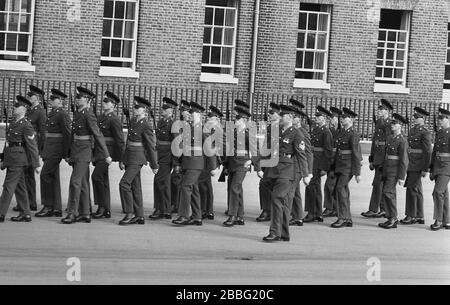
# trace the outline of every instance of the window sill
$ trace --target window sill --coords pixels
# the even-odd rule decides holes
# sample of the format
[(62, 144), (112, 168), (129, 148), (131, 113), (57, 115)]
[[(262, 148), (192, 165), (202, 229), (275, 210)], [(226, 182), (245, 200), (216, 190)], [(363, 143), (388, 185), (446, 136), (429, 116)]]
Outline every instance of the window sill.
[(27, 62), (17, 61), (0, 60), (0, 70), (20, 71), (25, 72), (35, 72), (35, 66), (32, 65)]
[(322, 80), (299, 79), (295, 79), (294, 82), (293, 87), (296, 88), (302, 88), (317, 89), (321, 89), (330, 90), (331, 86), (331, 85)]
[(106, 67), (105, 67), (100, 67), (99, 72), (99, 76), (110, 77), (114, 77), (133, 78), (139, 78), (139, 72), (137, 72), (129, 68)]
[(379, 93), (384, 93), (403, 94), (410, 94), (410, 89), (405, 87), (401, 85), (389, 84), (375, 83), (374, 86), (374, 92)]
[(443, 103), (445, 103), (450, 104), (450, 89), (443, 89), (442, 102)]
[(215, 83), (223, 83), (234, 84), (238, 84), (239, 80), (231, 75), (225, 74), (202, 73), (201, 73), (200, 76), (200, 82)]

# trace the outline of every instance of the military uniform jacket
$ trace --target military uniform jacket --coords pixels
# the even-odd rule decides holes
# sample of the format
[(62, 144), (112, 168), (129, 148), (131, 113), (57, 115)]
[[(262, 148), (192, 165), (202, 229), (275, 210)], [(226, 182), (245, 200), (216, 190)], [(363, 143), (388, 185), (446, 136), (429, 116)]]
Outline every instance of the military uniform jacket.
[[(309, 174), (307, 158), (305, 150), (305, 137), (295, 128), (292, 126), (285, 130), (280, 129), (279, 134), (279, 143), (278, 147), (272, 148), (272, 156), (278, 156), (279, 160), (276, 166), (267, 168), (264, 174), (265, 177), (270, 178), (295, 180), (295, 164), (294, 160), (297, 159), (302, 177), (308, 177)], [(255, 169), (259, 172), (259, 159), (256, 163)]]
[(332, 157), (331, 159), (333, 160), (330, 165), (330, 170), (334, 170), (334, 162), (337, 149), (336, 146), (336, 141), (341, 130), (332, 126), (329, 127), (331, 128), (329, 128), (332, 135)]
[[(150, 124), (146, 118), (138, 120), (134, 117), (130, 122), (127, 139), (127, 143), (124, 155), (122, 159), (125, 165), (146, 165), (149, 161), (151, 169), (157, 169), (159, 168), (157, 160), (156, 143), (156, 138)], [(142, 145), (137, 146), (133, 145), (135, 143), (142, 143)]]
[[(98, 118), (98, 124), (99, 128), (105, 139), (106, 146), (111, 157), (113, 161), (121, 161), (124, 154), (125, 148), (124, 134), (123, 133), (122, 124), (118, 116), (113, 112), (106, 114), (101, 114)], [(99, 146), (95, 146), (94, 153), (94, 160), (100, 160), (104, 158), (105, 153), (101, 151)]]
[[(308, 169), (308, 173), (312, 175), (313, 171), (313, 167), (314, 155), (311, 146), (311, 142), (309, 133), (306, 128), (306, 127), (302, 126), (302, 127), (296, 129), (302, 134), (303, 138), (304, 136), (305, 147), (305, 151), (307, 159)], [(301, 173), (301, 169), (298, 163), (297, 159), (294, 159), (295, 163), (294, 164), (296, 173)]]
[(346, 130), (342, 129), (338, 134), (335, 143), (336, 148), (334, 168), (335, 172), (340, 174), (354, 176), (360, 176), (361, 172), (361, 163), (362, 157), (360, 143), (360, 137), (354, 130), (352, 126)]
[(387, 137), (386, 153), (385, 160), (383, 164), (383, 176), (390, 177), (397, 177), (398, 180), (405, 180), (406, 173), (408, 166), (408, 143), (405, 137), (401, 134), (396, 136), (391, 135)]
[(44, 108), (39, 104), (29, 109), (27, 113), (27, 117), (31, 123), (37, 137), (37, 143), (40, 154), (44, 147), (44, 143), (46, 138), (45, 133), (46, 135), (46, 112)]
[(35, 133), (30, 121), (26, 118), (23, 118), (18, 121), (11, 122), (6, 131), (5, 147), (3, 152), (4, 156), (3, 163), (3, 167), (15, 167), (32, 166), (36, 168), (40, 166), (36, 137)]
[(431, 159), (432, 150), (432, 146), (431, 133), (426, 127), (422, 126), (416, 126), (410, 129), (408, 138), (408, 142), (409, 146), (408, 153), (409, 160), (408, 171), (424, 172), (428, 171)]
[(228, 169), (229, 172), (242, 171), (247, 171), (248, 169), (244, 166), (247, 161), (251, 160), (257, 162), (256, 156), (251, 157), (251, 152), (256, 152), (256, 142), (249, 138), (249, 130), (246, 128), (240, 131), (236, 129), (234, 131), (234, 137), (226, 140), (230, 143), (228, 143), (228, 148), (232, 148), (227, 150), (227, 155), (223, 164), (224, 167)]
[[(266, 134), (265, 145), (266, 149), (272, 150), (273, 149), (271, 146), (273, 141), (276, 141), (279, 135), (272, 135), (272, 123), (270, 124), (268, 124), (266, 128)], [(271, 159), (272, 156), (270, 154), (267, 156), (258, 156), (258, 159)], [(265, 168), (263, 166), (262, 170), (264, 171), (265, 174), (267, 172), (269, 168)], [(280, 128), (279, 123), (276, 123), (276, 125), (279, 129)]]
[(173, 158), (171, 152), (171, 143), (174, 137), (171, 130), (172, 128), (173, 122), (172, 118), (161, 118), (158, 123), (156, 131), (156, 137), (157, 141), (156, 146), (158, 154), (158, 163), (171, 163)]
[(313, 170), (320, 170), (327, 171), (329, 170), (333, 152), (332, 135), (328, 127), (324, 126), (320, 127), (317, 127), (312, 130), (311, 137), (311, 144), (314, 156), (313, 166)]
[(208, 133), (202, 132), (201, 136), (195, 136), (195, 130), (197, 130), (197, 135), (199, 130), (203, 131), (202, 124), (198, 122), (196, 125), (190, 124), (191, 132), (183, 132), (182, 147), (183, 154), (179, 157), (174, 156), (173, 161), (174, 166), (180, 166), (184, 170), (201, 170), (205, 169), (209, 171), (215, 170), (217, 167), (217, 155), (205, 156), (203, 149), (203, 142), (211, 135)]
[(430, 164), (431, 173), (435, 176), (441, 175), (450, 176), (450, 128), (445, 129), (441, 129), (437, 131), (435, 138), (435, 142), (432, 154), (431, 165)]
[(372, 140), (371, 150), (369, 158), (369, 162), (373, 162), (374, 165), (381, 165), (384, 163), (384, 159), (386, 146), (386, 137), (392, 134), (391, 127), (391, 118), (386, 119), (378, 119), (376, 122), (375, 131)]
[(61, 108), (51, 110), (47, 117), (46, 128), (48, 134), (58, 134), (62, 137), (55, 137), (47, 136), (42, 153), (42, 159), (51, 159), (68, 158), (69, 156), (71, 140), (71, 122), (69, 114)]
[[(103, 158), (109, 157), (108, 149), (107, 149), (104, 138), (97, 124), (97, 120), (93, 112), (88, 108), (82, 109), (84, 110), (74, 112), (73, 118), (70, 157), (71, 162), (91, 162), (93, 158), (93, 151), (94, 145), (98, 146)], [(76, 136), (91, 136), (91, 141), (83, 140), (76, 140)]]

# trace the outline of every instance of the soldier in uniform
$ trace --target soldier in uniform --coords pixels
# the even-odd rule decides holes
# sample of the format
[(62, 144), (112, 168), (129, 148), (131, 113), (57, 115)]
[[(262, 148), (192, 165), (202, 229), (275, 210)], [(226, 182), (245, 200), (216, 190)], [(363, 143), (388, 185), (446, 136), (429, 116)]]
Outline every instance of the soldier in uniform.
[(6, 131), (5, 145), (1, 159), (0, 167), (2, 170), (6, 168), (7, 170), (0, 199), (0, 222), (4, 222), (5, 218), (7, 212), (13, 196), (15, 194), (18, 205), (20, 208), (20, 212), (19, 216), (10, 218), (13, 222), (29, 222), (31, 221), (29, 200), (25, 182), (25, 171), (28, 166), (32, 166), (38, 175), (40, 171), (40, 165), (36, 137), (32, 126), (25, 116), (28, 107), (31, 107), (31, 102), (22, 96), (17, 96), (14, 106), (14, 113), (15, 121), (11, 122)]
[(156, 220), (164, 218), (167, 219), (171, 219), (171, 190), (170, 186), (171, 182), (172, 160), (171, 146), (173, 138), (172, 130), (173, 118), (173, 113), (178, 104), (170, 98), (165, 97), (163, 98), (162, 113), (162, 118), (159, 120), (156, 131), (156, 146), (158, 157), (158, 162), (159, 168), (157, 173), (154, 178), (153, 191), (154, 189), (154, 213), (148, 217), (152, 220)]
[[(332, 165), (327, 174), (327, 178), (325, 182), (324, 189), (324, 210), (322, 214), (323, 217), (337, 217), (337, 210), (336, 199), (335, 195), (334, 190), (336, 183), (336, 175), (334, 175)], [(341, 129), (339, 120), (342, 114), (341, 110), (335, 107), (330, 107), (329, 111), (332, 115), (329, 128), (331, 132), (333, 139), (333, 150), (331, 158), (333, 161), (335, 157), (336, 147), (336, 140)]]
[(36, 217), (62, 217), (62, 201), (60, 181), (60, 161), (69, 157), (71, 133), (71, 120), (69, 114), (63, 109), (63, 101), (67, 98), (66, 94), (57, 89), (51, 89), (50, 104), (51, 110), (47, 118), (46, 128), (47, 132), (42, 156), (44, 163), (40, 177), (41, 202), (43, 206), (42, 210), (35, 214)]
[[(98, 118), (98, 125), (100, 130), (104, 137), (108, 152), (111, 157), (113, 162), (120, 162), (124, 153), (125, 148), (125, 144), (121, 119), (117, 115), (115, 111), (116, 107), (120, 102), (120, 98), (110, 91), (106, 91), (104, 100), (103, 101), (103, 112)], [(109, 165), (105, 160), (99, 146), (95, 146), (94, 153), (94, 159), (93, 163), (95, 167), (91, 177), (94, 197), (94, 202), (98, 205), (98, 209), (93, 216), (94, 219), (109, 218), (111, 217), (111, 202), (110, 195), (109, 172)]]
[(332, 168), (334, 169), (329, 175), (336, 175), (336, 182), (334, 192), (336, 193), (337, 205), (337, 212), (338, 220), (330, 226), (334, 228), (351, 227), (353, 226), (350, 208), (350, 193), (348, 185), (354, 175), (357, 184), (361, 182), (361, 162), (362, 160), (360, 142), (360, 137), (353, 128), (353, 121), (357, 114), (351, 110), (344, 107), (342, 110), (343, 113), (341, 117), (342, 131), (338, 133), (335, 143), (336, 151)]
[(406, 224), (413, 224), (415, 223), (424, 224), (423, 200), (422, 181), (422, 177), (425, 177), (428, 171), (431, 159), (432, 147), (431, 133), (425, 126), (425, 118), (429, 116), (429, 113), (425, 110), (415, 106), (415, 115), (414, 113), (415, 125), (409, 132), (408, 141), (409, 147), (408, 152), (409, 164), (405, 183), (406, 191), (406, 207), (405, 211), (406, 217), (399, 223)]
[[(270, 221), (271, 217), (271, 199), (272, 195), (270, 190), (271, 186), (271, 180), (267, 175), (263, 175), (260, 180), (259, 185), (259, 191), (260, 207), (262, 211), (259, 217), (256, 218), (256, 221), (259, 222)], [(270, 146), (273, 141), (269, 140), (272, 136), (271, 133), (272, 125), (275, 125), (275, 127), (279, 127), (280, 115), (280, 106), (275, 103), (270, 103), (271, 108), (268, 113), (268, 118), (270, 123), (267, 126), (266, 136), (268, 141), (267, 146), (268, 150), (272, 148)], [(262, 168), (263, 173), (264, 172), (268, 171), (268, 168)], [(274, 137), (279, 135), (273, 135)]]
[(307, 223), (316, 221), (323, 222), (322, 213), (322, 198), (321, 177), (325, 175), (330, 168), (330, 166), (332, 155), (332, 135), (327, 125), (327, 118), (331, 117), (331, 113), (326, 109), (321, 106), (317, 106), (317, 111), (315, 115), (315, 127), (312, 131), (311, 136), (311, 145), (314, 156), (313, 163), (313, 177), (310, 183), (305, 189), (305, 209), (308, 213), (303, 222)]
[(370, 200), (369, 210), (360, 214), (363, 216), (369, 218), (380, 218), (385, 216), (385, 211), (382, 193), (383, 183), (381, 177), (381, 168), (385, 158), (386, 138), (392, 133), (390, 125), (391, 124), (390, 113), (393, 109), (392, 105), (386, 99), (381, 99), (378, 109), (378, 118), (375, 123), (375, 133), (373, 134), (372, 141), (371, 150), (369, 158), (369, 168), (375, 171), (374, 177), (372, 185), (373, 186), (372, 193)]
[(153, 130), (146, 117), (147, 109), (152, 106), (149, 101), (139, 96), (135, 96), (134, 114), (130, 123), (125, 152), (119, 166), (121, 170), (126, 170), (120, 181), (119, 186), (121, 202), (126, 214), (124, 218), (118, 223), (120, 225), (145, 224), (141, 178), (141, 167), (149, 162), (153, 172), (156, 176), (159, 167), (157, 158), (156, 143), (156, 138)]
[(403, 187), (408, 166), (408, 142), (406, 138), (402, 133), (402, 125), (407, 124), (407, 120), (398, 114), (394, 113), (392, 123), (391, 121), (392, 135), (388, 136), (386, 140), (386, 155), (385, 160), (382, 166), (382, 174), (383, 186), (382, 193), (385, 204), (387, 221), (383, 223), (379, 223), (379, 227), (387, 229), (396, 228), (398, 223), (398, 218), (396, 196), (396, 185), (398, 184)]
[[(202, 114), (205, 110), (202, 106), (195, 102), (190, 102), (190, 111), (192, 119), (190, 132), (183, 131), (183, 154), (179, 157), (174, 158), (175, 171), (178, 172), (182, 171), (182, 177), (180, 199), (178, 213), (178, 218), (172, 221), (175, 225), (202, 225), (202, 216), (198, 180), (205, 165), (213, 176), (217, 173), (216, 155), (205, 156), (203, 149), (203, 142), (210, 135), (203, 132), (202, 123)], [(190, 208), (193, 216), (189, 217)], [(207, 161), (205, 163), (205, 157)]]
[(277, 154), (279, 158), (278, 162), (276, 166), (267, 168), (265, 172), (261, 171), (260, 160), (255, 161), (255, 168), (260, 178), (266, 176), (269, 180), (270, 185), (269, 189), (272, 195), (271, 200), (271, 219), (269, 235), (264, 237), (262, 241), (269, 242), (280, 241), (290, 241), (289, 230), (289, 223), (290, 213), (288, 196), (295, 178), (294, 158), (297, 158), (305, 185), (309, 184), (310, 178), (309, 178), (307, 157), (305, 151), (305, 145), (304, 136), (293, 127), (293, 114), (296, 110), (293, 106), (281, 105), (281, 115), (279, 135), (279, 148)]
[(434, 180), (435, 184), (433, 192), (434, 210), (433, 218), (435, 221), (430, 227), (433, 232), (443, 228), (450, 229), (450, 216), (449, 203), (448, 184), (450, 180), (450, 111), (440, 108), (439, 109), (438, 122), (440, 129), (437, 131), (433, 150), (430, 168), (430, 179)]
[(97, 124), (97, 120), (94, 114), (90, 108), (90, 100), (95, 99), (96, 95), (86, 88), (81, 87), (77, 87), (76, 103), (78, 108), (73, 117), (70, 157), (67, 161), (73, 168), (70, 180), (69, 188), (68, 209), (68, 215), (60, 221), (64, 224), (72, 224), (76, 222), (91, 223), (89, 176), (89, 165), (93, 158), (93, 144), (98, 147), (105, 162), (111, 165), (112, 159), (109, 154), (104, 138)]
[[(171, 213), (178, 213), (179, 199), (180, 195), (180, 191), (182, 176), (181, 172), (177, 173), (172, 170), (171, 177), (171, 202), (172, 208)], [(190, 107), (190, 103), (184, 100), (181, 100), (179, 109), (180, 113), (180, 120), (187, 126), (189, 126), (190, 119), (190, 115), (189, 111)]]

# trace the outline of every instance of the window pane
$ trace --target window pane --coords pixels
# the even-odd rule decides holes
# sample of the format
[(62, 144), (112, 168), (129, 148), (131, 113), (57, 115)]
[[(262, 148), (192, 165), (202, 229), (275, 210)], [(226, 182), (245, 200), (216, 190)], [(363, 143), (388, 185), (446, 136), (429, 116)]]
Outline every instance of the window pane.
[(314, 52), (305, 52), (305, 57), (304, 68), (307, 69), (311, 69), (313, 68), (314, 58)]
[(404, 60), (404, 56), (405, 52), (403, 51), (397, 51), (397, 60)]
[(376, 65), (378, 66), (382, 66), (383, 64), (383, 60), (377, 60)]
[(404, 50), (405, 48), (406, 50), (406, 45), (403, 43), (399, 43), (398, 45), (397, 43), (397, 48), (400, 49)]
[(378, 48), (384, 48), (385, 47), (385, 43), (383, 42), (379, 42), (378, 44)]
[(382, 77), (382, 68), (376, 68), (376, 77)]
[[(447, 46), (450, 47), (450, 31), (448, 34), (448, 42)], [(450, 24), (450, 23), (449, 22), (449, 24)]]
[(386, 31), (379, 31), (379, 35), (378, 40), (383, 41), (387, 40), (386, 39)]
[(307, 48), (310, 49), (314, 49), (315, 47), (315, 39), (316, 35), (313, 33), (308, 33), (307, 40)]
[(308, 29), (311, 30), (316, 30), (317, 28), (317, 14), (313, 13), (311, 13), (309, 14), (308, 25)]
[(6, 1), (2, 0), (1, 2), (0, 0), (0, 11), (7, 11), (8, 5), (8, 1)]
[(202, 63), (208, 64), (209, 63), (210, 47), (204, 46), (203, 48)]
[(398, 34), (398, 41), (401, 42), (406, 42), (406, 33), (402, 32)]
[(386, 59), (394, 59), (394, 51), (392, 50), (387, 50), (386, 53)]
[(296, 61), (296, 68), (303, 68), (303, 56), (304, 52), (303, 51), (299, 51), (297, 52)]
[(387, 48), (389, 48), (394, 49), (395, 47), (395, 43), (387, 43)]
[(18, 41), (18, 51), (23, 52), (27, 52), (28, 50), (28, 35), (24, 34), (20, 34), (22, 35), (17, 35), (19, 36)]
[(213, 9), (207, 7), (205, 13), (205, 24), (208, 25), (213, 25)]
[(221, 64), (226, 65), (231, 65), (232, 52), (232, 48), (222, 48), (222, 60)]
[(401, 69), (395, 69), (395, 73), (394, 76), (395, 78), (399, 78), (399, 79), (403, 78), (403, 70)]
[(319, 25), (318, 30), (321, 31), (327, 31), (328, 29), (328, 15), (322, 14), (320, 14), (319, 17)]
[(298, 33), (298, 37), (297, 48), (304, 48), (305, 42), (305, 33)]
[(132, 2), (128, 2), (127, 4), (126, 19), (136, 20), (135, 19), (136, 3)]
[(211, 28), (209, 27), (205, 27), (204, 30), (204, 38), (203, 42), (207, 44), (210, 44), (211, 42)]
[(105, 37), (111, 37), (112, 23), (112, 21), (110, 20), (104, 20), (103, 25), (103, 34), (101, 34)]
[(5, 38), (6, 34), (2, 33), (0, 33), (0, 51), (4, 51), (5, 49)]
[(226, 10), (226, 16), (225, 25), (228, 26), (235, 26), (235, 10)]
[(17, 34), (7, 34), (6, 37), (6, 51), (17, 51)]
[(120, 19), (124, 19), (125, 11), (125, 3), (121, 1), (116, 1), (115, 7), (115, 11), (114, 18)]
[(224, 25), (224, 9), (216, 9), (215, 11), (215, 15), (214, 24), (216, 25), (220, 25), (220, 26)]
[(394, 61), (388, 61), (387, 59), (386, 64), (386, 66), (393, 66), (394, 65)]
[(22, 12), (32, 13), (31, 12), (31, 0), (22, 0)]
[(101, 56), (104, 56), (109, 57), (110, 53), (109, 55), (110, 47), (110, 40), (108, 39), (103, 39), (102, 41), (102, 45)]
[(218, 27), (214, 28), (213, 43), (214, 44), (222, 44), (222, 38), (223, 28), (216, 28)]
[(393, 69), (391, 68), (385, 68), (384, 71), (384, 77), (388, 78), (392, 78), (393, 76)]
[(20, 32), (29, 32), (30, 20), (31, 15), (21, 15), (20, 22)]
[(446, 62), (449, 63), (450, 63), (450, 50), (447, 50), (447, 58)]
[(126, 21), (125, 24), (125, 28), (124, 37), (127, 38), (134, 38), (134, 21)]
[(11, 5), (10, 10), (10, 11), (19, 12), (20, 10), (20, 0), (9, 0)]
[(133, 42), (131, 41), (123, 41), (122, 45), (122, 57), (127, 58), (131, 58), (132, 56), (132, 52)]
[(111, 55), (111, 57), (120, 57), (121, 55), (121, 40), (112, 40)]
[(306, 30), (307, 18), (307, 13), (300, 13), (299, 20), (299, 24), (298, 28), (304, 30)]
[(396, 61), (396, 67), (404, 67), (404, 61)]
[(0, 13), (0, 31), (6, 31), (7, 14), (5, 13)]
[(104, 12), (104, 17), (108, 18), (112, 18), (113, 16), (113, 6), (114, 2), (109, 0), (107, 0), (105, 1)]
[(377, 59), (384, 59), (384, 50), (382, 49), (378, 49), (377, 52)]
[(221, 48), (219, 47), (212, 47), (211, 50), (211, 64), (220, 64), (221, 54)]
[(388, 41), (392, 41), (395, 42), (396, 40), (396, 32), (388, 32)]
[(445, 68), (445, 78), (446, 80), (450, 80), (450, 65), (446, 65)]
[(317, 49), (322, 50), (326, 50), (326, 40), (327, 34), (318, 34), (317, 37)]
[(234, 28), (228, 28), (226, 29), (225, 30), (224, 41), (224, 45), (233, 45), (234, 39)]
[(17, 13), (10, 13), (9, 16), (9, 24), (8, 31), (18, 31), (19, 21), (19, 14)]
[(323, 70), (324, 69), (324, 65), (325, 53), (315, 53), (315, 57), (314, 68), (315, 69)]
[(114, 37), (122, 38), (122, 33), (123, 21), (119, 21), (117, 20), (115, 21), (114, 22)]

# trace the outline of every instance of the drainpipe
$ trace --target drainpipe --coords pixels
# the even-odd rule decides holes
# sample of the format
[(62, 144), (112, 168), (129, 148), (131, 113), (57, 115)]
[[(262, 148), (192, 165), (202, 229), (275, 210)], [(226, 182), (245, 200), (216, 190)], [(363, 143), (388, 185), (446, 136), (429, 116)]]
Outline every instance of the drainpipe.
[(255, 88), (256, 66), (257, 50), (258, 42), (259, 20), (260, 4), (260, 0), (255, 0), (254, 17), (254, 25), (253, 34), (252, 51), (251, 64), (250, 75), (249, 94), (250, 92), (249, 99), (250, 105), (249, 105), (252, 112), (253, 100), (253, 99)]

